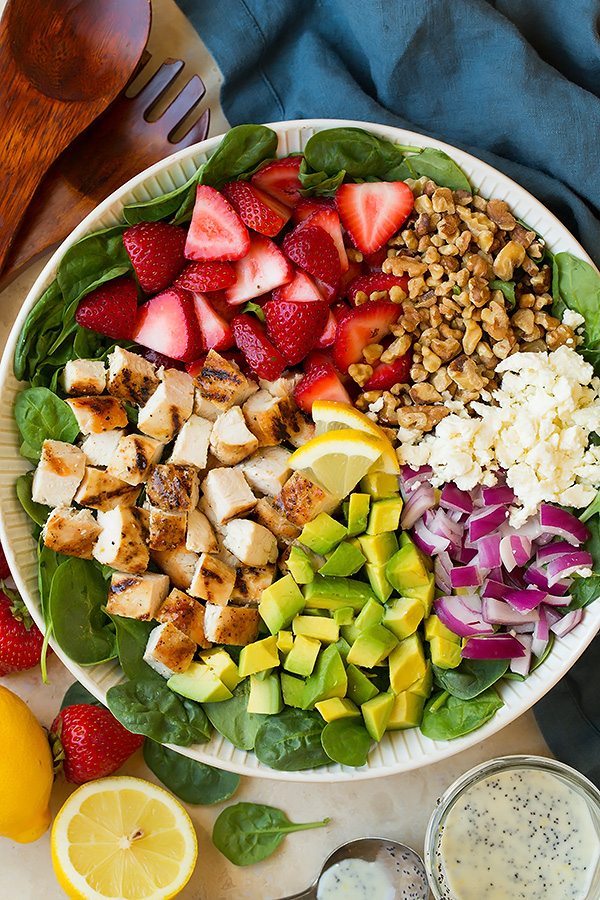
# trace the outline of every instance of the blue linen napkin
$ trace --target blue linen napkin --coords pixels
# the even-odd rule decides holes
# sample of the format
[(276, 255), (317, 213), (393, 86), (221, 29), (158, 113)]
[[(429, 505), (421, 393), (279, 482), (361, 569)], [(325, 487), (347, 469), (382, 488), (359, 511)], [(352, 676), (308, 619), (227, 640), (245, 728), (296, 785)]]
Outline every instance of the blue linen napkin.
[[(223, 72), (222, 106), (231, 125), (313, 117), (347, 118), (401, 126), (447, 141), (480, 157), (531, 190), (577, 237), (600, 265), (600, 60), (599, 3), (595, 0), (327, 0), (178, 0)], [(551, 751), (600, 784), (600, 694), (595, 687), (600, 666), (600, 641), (596, 641), (571, 671), (534, 709)]]

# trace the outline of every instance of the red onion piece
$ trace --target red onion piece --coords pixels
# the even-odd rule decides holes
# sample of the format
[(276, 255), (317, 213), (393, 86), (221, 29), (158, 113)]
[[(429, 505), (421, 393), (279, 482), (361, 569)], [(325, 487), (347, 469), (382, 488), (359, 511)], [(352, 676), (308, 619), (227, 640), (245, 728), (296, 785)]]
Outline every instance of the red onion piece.
[(496, 533), (484, 536), (478, 542), (478, 563), (482, 568), (491, 569), (499, 568), (501, 564), (500, 549), (501, 535)]
[(450, 580), (453, 588), (477, 587), (482, 584), (482, 573), (480, 568), (475, 565), (467, 565), (469, 566), (453, 567), (450, 571)]
[(428, 477), (432, 472), (431, 466), (423, 466), (416, 470), (406, 465), (401, 467), (400, 484), (405, 497), (413, 490), (417, 488), (421, 484), (428, 482)]
[[(550, 592), (550, 587), (547, 576), (546, 571), (534, 565), (530, 565), (524, 574), (524, 579), (528, 584), (532, 584), (541, 589)], [(552, 587), (555, 593), (562, 594), (567, 592), (569, 585), (570, 584), (556, 581)]]
[(538, 549), (536, 557), (536, 564), (547, 564), (562, 554), (573, 552), (573, 545), (565, 541), (554, 541), (539, 548)]
[(435, 534), (428, 529), (422, 519), (418, 519), (413, 528), (413, 539), (419, 548), (429, 555), (435, 555), (443, 550), (447, 550), (450, 545), (450, 541)]
[(481, 602), (477, 595), (451, 595), (438, 598), (435, 602), (435, 611), (440, 620), (454, 633), (462, 637), (489, 633), (493, 634), (493, 627), (481, 619)]
[(527, 623), (520, 625), (511, 625), (510, 630), (516, 634), (532, 634), (533, 632), (535, 623)]
[(450, 572), (453, 565), (449, 555), (446, 551), (441, 551), (434, 559), (434, 571), (436, 586), (445, 594), (450, 594), (452, 590), (450, 578)]
[(557, 637), (563, 637), (573, 629), (581, 620), (583, 616), (583, 609), (577, 609), (568, 613), (558, 621), (551, 625), (551, 629)]
[(484, 597), (482, 604), (482, 619), (490, 624), (505, 625), (509, 626), (534, 625), (539, 620), (539, 611), (535, 609), (525, 613), (520, 613), (503, 600), (490, 597)]
[(481, 591), (483, 597), (490, 597), (496, 599), (504, 599), (506, 595), (511, 589), (510, 587), (499, 581), (489, 577), (483, 584), (482, 593)]
[(446, 509), (462, 513), (469, 514), (473, 511), (473, 502), (468, 493), (459, 489), (453, 483), (447, 483), (442, 490), (440, 500), (440, 505)]
[(538, 657), (542, 656), (546, 649), (549, 640), (550, 632), (546, 609), (542, 606), (539, 610), (539, 618), (534, 628), (532, 650), (533, 654)]
[(543, 608), (546, 618), (549, 627), (551, 628), (555, 623), (560, 621), (563, 617), (560, 611), (553, 607), (546, 604), (545, 603)]
[(571, 575), (581, 568), (592, 566), (593, 562), (591, 555), (585, 551), (577, 551), (562, 555), (548, 563), (547, 570), (548, 583), (551, 588), (557, 582)]
[(528, 612), (537, 607), (544, 602), (546, 597), (549, 596), (545, 592), (529, 588), (522, 590), (509, 590), (505, 596), (505, 600), (515, 609), (520, 612)]
[(513, 658), (510, 663), (509, 668), (513, 673), (521, 675), (524, 677), (529, 673), (532, 655), (532, 647), (533, 639), (531, 635), (527, 634), (520, 634), (515, 636), (525, 650), (525, 655), (518, 659)]
[(470, 637), (462, 650), (462, 657), (468, 659), (509, 659), (520, 658), (526, 655), (525, 649), (515, 635), (500, 633), (490, 636)]
[(494, 485), (496, 486), (482, 488), (482, 496), (483, 504), (487, 507), (498, 505), (509, 505), (514, 503), (516, 498), (512, 489), (506, 485)]
[(505, 519), (507, 515), (507, 509), (501, 506), (497, 506), (472, 514), (468, 520), (468, 536), (469, 542), (474, 543), (478, 541), (483, 537), (495, 531)]
[(573, 545), (578, 545), (584, 543), (589, 536), (589, 532), (586, 526), (582, 523), (574, 516), (563, 509), (547, 503), (542, 503), (540, 509), (540, 524), (545, 532), (551, 534), (559, 536)]
[(531, 555), (531, 540), (527, 537), (516, 534), (511, 534), (503, 537), (500, 542), (500, 554), (501, 560), (505, 568), (510, 572), (516, 567), (520, 568), (526, 565)]
[(403, 508), (400, 523), (402, 528), (406, 530), (412, 527), (422, 517), (424, 513), (435, 505), (435, 492), (432, 486), (428, 484), (422, 484), (415, 487), (413, 491), (407, 495), (407, 499)]

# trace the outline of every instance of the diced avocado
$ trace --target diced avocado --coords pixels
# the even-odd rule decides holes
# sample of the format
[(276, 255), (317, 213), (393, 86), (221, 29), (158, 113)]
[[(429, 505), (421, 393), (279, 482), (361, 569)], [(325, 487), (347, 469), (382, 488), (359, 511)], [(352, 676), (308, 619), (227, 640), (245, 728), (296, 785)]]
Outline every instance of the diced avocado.
[(293, 546), (286, 561), (287, 567), (294, 580), (298, 584), (307, 584), (313, 581), (315, 574), (309, 557), (303, 549), (297, 546)]
[(398, 694), (408, 689), (411, 685), (426, 673), (426, 664), (422, 642), (420, 636), (415, 633), (401, 641), (390, 655), (389, 662), (390, 683), (393, 693)]
[(348, 697), (358, 705), (361, 705), (378, 694), (378, 689), (361, 670), (351, 663), (347, 667), (348, 688), (347, 693)]
[(355, 626), (359, 633), (374, 625), (380, 624), (384, 615), (384, 608), (382, 604), (376, 600), (370, 599), (363, 608), (356, 619)]
[(406, 597), (420, 600), (424, 608), (424, 613), (426, 617), (430, 614), (435, 594), (435, 577), (433, 573), (429, 573), (427, 584), (423, 584), (404, 588), (402, 593)]
[(322, 512), (316, 518), (305, 524), (299, 537), (299, 541), (314, 552), (320, 554), (324, 554), (333, 550), (347, 535), (347, 528), (342, 524), (338, 522), (326, 513)]
[(326, 561), (318, 570), (320, 575), (327, 576), (331, 576), (344, 577), (352, 575), (359, 571), (365, 562), (365, 558), (361, 551), (349, 542), (345, 541), (338, 545), (332, 553), (328, 555)]
[(394, 694), (386, 692), (381, 693), (362, 704), (361, 708), (366, 728), (370, 736), (376, 741), (380, 741), (386, 730), (394, 704)]
[(340, 631), (342, 638), (347, 641), (350, 646), (355, 642), (358, 637), (360, 633), (354, 621), (353, 623), (349, 625), (341, 626)]
[(378, 472), (373, 472), (364, 476), (359, 483), (360, 488), (376, 500), (382, 499), (398, 495), (399, 491), (399, 483), (398, 476), (390, 473)]
[(407, 531), (402, 531), (399, 535), (399, 546), (402, 547), (409, 545), (416, 546), (410, 535)]
[(333, 620), (339, 625), (349, 625), (353, 623), (354, 619), (354, 609), (349, 605), (348, 607), (342, 607), (333, 611)]
[(425, 621), (424, 626), (425, 638), (429, 641), (436, 637), (442, 638), (453, 643), (460, 644), (461, 640), (459, 636), (454, 633), (441, 621), (437, 615), (431, 614)]
[(374, 501), (371, 505), (366, 533), (371, 535), (386, 532), (394, 532), (398, 530), (401, 512), (403, 507), (402, 497), (396, 496)]
[(428, 660), (426, 664), (426, 670), (424, 675), (411, 684), (409, 689), (410, 693), (418, 695), (426, 699), (431, 695), (433, 684), (433, 672), (431, 662)]
[(423, 713), (425, 698), (409, 691), (405, 691), (395, 696), (393, 705), (386, 730), (397, 730), (414, 727), (420, 725)]
[(385, 564), (381, 565), (376, 565), (368, 562), (365, 566), (365, 570), (372, 588), (378, 599), (383, 603), (387, 601), (392, 593), (393, 589), (387, 578)]
[(200, 702), (210, 702), (223, 701), (232, 697), (232, 693), (223, 683), (213, 669), (203, 663), (192, 662), (185, 672), (172, 675), (168, 680), (167, 685), (171, 690), (187, 698)]
[(349, 651), (350, 653), (351, 645), (341, 636), (335, 643), (334, 645), (338, 650), (343, 661), (346, 662)]
[(343, 661), (337, 648), (333, 644), (320, 653), (314, 670), (305, 683), (305, 688), (303, 698), (303, 709), (313, 708), (316, 702), (336, 697), (342, 698), (346, 695), (347, 687), (347, 677)]
[(293, 647), (294, 639), (293, 633), (291, 631), (283, 630), (278, 632), (277, 637), (277, 649), (283, 654), (288, 654)]
[(229, 690), (233, 691), (242, 680), (237, 666), (227, 651), (222, 648), (212, 648), (201, 652), (200, 657), (216, 674)]
[(261, 617), (273, 635), (290, 624), (295, 615), (299, 613), (304, 607), (304, 596), (290, 573), (273, 583), (263, 591), (258, 609)]
[(360, 718), (361, 713), (357, 706), (349, 699), (336, 697), (317, 702), (314, 706), (326, 722), (330, 722), (342, 718)]
[(295, 635), (302, 635), (316, 639), (325, 643), (332, 643), (338, 640), (339, 636), (339, 625), (331, 618), (320, 616), (308, 616), (304, 615), (295, 617), (292, 623), (292, 628)]
[(394, 635), (382, 625), (376, 624), (361, 632), (351, 648), (347, 662), (367, 668), (371, 668), (382, 662), (396, 646), (398, 642)]
[(432, 663), (440, 668), (447, 669), (455, 668), (462, 662), (461, 650), (461, 646), (442, 637), (434, 636), (429, 643)]
[(413, 544), (405, 544), (390, 558), (386, 566), (386, 572), (387, 578), (400, 595), (406, 596), (406, 588), (429, 584), (429, 573), (424, 563), (423, 557), (417, 547)]
[(279, 666), (279, 659), (276, 636), (271, 636), (242, 647), (240, 654), (238, 666), (240, 676), (245, 677), (269, 669)]
[(288, 706), (296, 708), (303, 708), (303, 700), (305, 684), (304, 680), (288, 674), (283, 671), (280, 676), (280, 680), (284, 703)]
[(362, 550), (368, 562), (375, 565), (385, 565), (389, 560), (398, 550), (398, 541), (395, 532), (384, 532), (376, 535), (364, 534), (360, 535), (358, 539)]
[(247, 707), (248, 713), (272, 715), (281, 712), (283, 708), (283, 702), (279, 676), (278, 673), (272, 673), (262, 679), (254, 675), (250, 675), (250, 689)]
[(370, 586), (363, 582), (348, 578), (323, 577), (319, 575), (312, 583), (305, 586), (304, 591), (305, 604), (307, 608), (312, 608), (332, 610), (350, 606), (357, 612), (361, 610), (369, 598), (376, 597)]
[(293, 648), (289, 653), (284, 663), (284, 669), (289, 672), (306, 677), (312, 672), (321, 647), (320, 641), (303, 635), (298, 635), (295, 640)]
[(347, 525), (348, 535), (352, 536), (360, 534), (364, 532), (367, 526), (370, 503), (371, 499), (369, 493), (358, 493), (356, 492), (349, 495), (347, 515)]
[(408, 598), (398, 598), (389, 602), (386, 607), (383, 619), (383, 624), (389, 629), (401, 640), (407, 637), (416, 631), (424, 616), (424, 610), (423, 605), (420, 600)]

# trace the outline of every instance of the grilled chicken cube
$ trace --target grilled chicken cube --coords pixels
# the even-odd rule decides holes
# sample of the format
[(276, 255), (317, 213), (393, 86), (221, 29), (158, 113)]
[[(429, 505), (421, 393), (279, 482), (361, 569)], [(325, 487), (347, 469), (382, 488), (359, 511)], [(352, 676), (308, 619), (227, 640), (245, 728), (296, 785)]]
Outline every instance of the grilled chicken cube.
[(278, 553), (276, 537), (264, 526), (248, 519), (233, 519), (225, 525), (223, 540), (224, 547), (237, 557), (243, 564), (256, 567), (264, 566), (277, 560)]
[(147, 569), (149, 560), (144, 511), (133, 507), (120, 506), (110, 510), (98, 512), (98, 522), (102, 530), (93, 551), (94, 558), (101, 563), (121, 571), (140, 575)]
[(222, 523), (234, 517), (249, 511), (256, 504), (256, 499), (240, 470), (229, 468), (216, 468), (209, 471), (202, 484), (202, 489), (205, 501), (213, 511), (217, 522)]
[(225, 359), (212, 348), (208, 353), (201, 370), (195, 378), (195, 382), (200, 394), (200, 402), (204, 401), (210, 404), (221, 413), (236, 405), (240, 405), (253, 393), (258, 389), (258, 385), (243, 374), (235, 362)]
[(266, 498), (260, 498), (257, 503), (253, 511), (253, 515), (256, 520), (274, 534), (280, 544), (287, 544), (293, 541), (299, 536), (301, 529), (294, 524), (287, 518), (284, 510), (281, 504)]
[(135, 575), (128, 573), (116, 572), (112, 574), (107, 605), (107, 611), (111, 614), (142, 620), (149, 620), (154, 618), (169, 591), (169, 579), (166, 575), (148, 572), (142, 575)]
[(145, 405), (161, 383), (153, 365), (141, 356), (117, 346), (108, 356), (109, 369), (108, 374), (108, 392), (114, 396), (139, 406)]
[(205, 607), (204, 627), (207, 640), (216, 643), (238, 646), (244, 646), (253, 642), (258, 636), (260, 621), (260, 617), (257, 609), (249, 607), (220, 606), (207, 603)]
[(280, 504), (285, 515), (292, 523), (300, 527), (315, 518), (319, 513), (324, 512), (330, 513), (336, 508), (339, 502), (331, 493), (308, 479), (300, 472), (296, 470), (284, 485), (277, 499)]
[(194, 414), (213, 423), (222, 411), (212, 403), (204, 398), (199, 388), (196, 387), (194, 397)]
[(243, 411), (248, 427), (257, 438), (260, 446), (276, 446), (287, 439), (289, 430), (289, 420), (295, 416), (295, 404), (289, 396), (274, 397), (265, 390), (259, 390), (246, 401), (243, 406)]
[(170, 622), (193, 641), (205, 650), (210, 646), (210, 642), (206, 638), (204, 630), (204, 606), (186, 593), (174, 588), (165, 599), (156, 615), (156, 619), (162, 623)]
[(112, 460), (108, 466), (109, 473), (132, 485), (139, 485), (147, 479), (151, 466), (159, 460), (163, 450), (164, 444), (149, 436), (137, 434), (129, 434), (122, 437), (117, 447)]
[(170, 459), (172, 463), (184, 465), (194, 465), (201, 469), (206, 467), (210, 438), (213, 425), (209, 420), (193, 414), (183, 425), (176, 439)]
[(294, 404), (287, 419), (287, 441), (297, 448), (306, 443), (315, 436), (315, 426), (311, 418)]
[(159, 625), (150, 632), (143, 658), (145, 662), (159, 674), (165, 678), (169, 678), (172, 674), (184, 672), (189, 666), (196, 650), (196, 643), (170, 622), (166, 622)]
[(273, 563), (260, 567), (241, 566), (237, 569), (235, 585), (230, 599), (241, 605), (256, 606), (260, 601), (264, 590), (271, 585), (275, 577), (276, 567)]
[(198, 509), (189, 510), (187, 517), (187, 531), (185, 542), (187, 549), (199, 553), (215, 553), (219, 550), (216, 538), (209, 520), (205, 514)]
[(89, 510), (77, 510), (73, 508), (63, 508), (59, 507), (52, 510), (43, 528), (42, 534), (44, 545), (55, 552), (84, 559), (93, 559), (92, 552), (100, 531), (100, 527)]
[(125, 428), (128, 423), (127, 414), (121, 402), (111, 395), (79, 397), (66, 400), (77, 421), (81, 433), (85, 435), (90, 434), (95, 434), (120, 428)]
[(188, 511), (193, 509), (197, 506), (199, 497), (199, 488), (198, 473), (195, 467), (178, 465), (168, 463), (155, 465), (152, 469), (146, 485), (147, 496), (150, 503), (154, 506), (167, 511), (181, 510)]
[(81, 449), (65, 442), (50, 440), (44, 440), (40, 460), (34, 474), (32, 485), (32, 500), (41, 504), (54, 507), (68, 507), (72, 502), (76, 491), (84, 475), (86, 457)]
[(214, 604), (227, 605), (232, 592), (236, 577), (235, 570), (222, 561), (215, 555), (203, 553), (199, 559), (189, 589), (189, 594)]
[(273, 446), (258, 450), (251, 456), (240, 463), (238, 467), (242, 472), (253, 491), (271, 496), (278, 495), (289, 475), (288, 462), (292, 452), (281, 446)]
[(199, 557), (198, 553), (194, 553), (183, 546), (180, 546), (172, 550), (158, 551), (152, 551), (152, 559), (161, 571), (168, 575), (174, 585), (185, 592), (189, 589)]
[(128, 506), (134, 506), (139, 493), (139, 487), (130, 485), (103, 469), (87, 466), (85, 472), (84, 477), (75, 495), (74, 501), (82, 506), (104, 511), (112, 509), (119, 505)]
[(214, 423), (210, 438), (210, 446), (215, 457), (223, 464), (231, 466), (240, 462), (255, 451), (258, 446), (258, 440), (249, 430), (246, 425), (243, 414), (239, 406), (235, 406), (218, 417)]
[(114, 458), (119, 442), (125, 433), (119, 429), (109, 431), (87, 435), (83, 441), (81, 447), (86, 456), (88, 464), (94, 466), (108, 467)]
[(149, 514), (149, 547), (153, 550), (173, 550), (185, 544), (187, 529), (187, 512), (171, 512), (155, 508), (150, 506), (148, 510)]
[(104, 362), (99, 360), (83, 359), (68, 360), (62, 374), (62, 382), (65, 393), (71, 395), (96, 395), (101, 394), (105, 391), (107, 378)]
[(166, 443), (172, 440), (192, 414), (194, 401), (194, 390), (192, 378), (187, 373), (174, 369), (168, 369), (159, 371), (162, 381), (146, 404), (140, 409), (138, 419), (138, 430)]
[(285, 397), (292, 394), (296, 386), (303, 377), (302, 373), (286, 371), (277, 379), (273, 381), (268, 381), (265, 379), (259, 379), (260, 388), (266, 390), (274, 397)]

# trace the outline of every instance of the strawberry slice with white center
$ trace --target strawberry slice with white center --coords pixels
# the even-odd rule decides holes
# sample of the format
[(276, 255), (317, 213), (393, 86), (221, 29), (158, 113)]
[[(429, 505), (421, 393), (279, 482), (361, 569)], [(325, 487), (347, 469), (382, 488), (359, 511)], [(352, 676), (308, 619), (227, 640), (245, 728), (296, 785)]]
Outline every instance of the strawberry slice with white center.
[[(330, 234), (320, 226), (301, 223), (296, 229), (285, 237), (282, 245), (285, 253), (297, 266), (303, 269), (315, 278), (326, 300), (333, 299), (336, 295), (341, 275), (341, 268), (338, 251), (334, 241)], [(318, 283), (323, 282), (328, 288), (327, 295)]]
[(250, 183), (242, 181), (233, 181), (224, 185), (222, 191), (227, 199), (238, 213), (245, 225), (257, 232), (270, 237), (276, 236), (291, 217), (291, 209), (281, 202)]
[(278, 288), (273, 291), (273, 299), (301, 302), (323, 302), (323, 297), (317, 288), (314, 282), (307, 274), (300, 270), (296, 270), (293, 278), (289, 283)]
[(327, 208), (320, 208), (315, 211), (298, 226), (298, 228), (313, 226), (317, 226), (323, 228), (332, 238), (336, 247), (339, 256), (341, 272), (342, 274), (348, 270), (349, 263), (347, 253), (344, 244), (340, 219), (335, 209)]
[(338, 324), (333, 352), (334, 362), (341, 372), (347, 372), (349, 366), (362, 361), (362, 352), (365, 347), (373, 343), (379, 343), (382, 338), (389, 333), (391, 326), (397, 322), (403, 310), (399, 304), (383, 301), (370, 301), (350, 311)]
[(329, 310), (328, 318), (324, 328), (318, 341), (316, 347), (320, 349), (324, 349), (332, 345), (335, 341), (337, 326), (337, 320), (332, 310)]
[(201, 261), (237, 260), (245, 256), (250, 246), (250, 237), (247, 229), (237, 213), (223, 195), (208, 185), (198, 185), (195, 203), (185, 246), (185, 258)]
[(315, 212), (324, 209), (336, 210), (334, 198), (316, 197), (308, 197), (301, 199), (295, 207), (292, 214), (292, 220), (294, 224), (298, 224), (306, 219)]
[(202, 293), (196, 292), (192, 295), (205, 350), (215, 349), (219, 351), (231, 348), (234, 344), (233, 332), (229, 323), (216, 312), (211, 303)]
[(268, 338), (263, 324), (253, 315), (243, 313), (233, 318), (232, 327), (236, 344), (243, 354), (250, 369), (260, 377), (270, 381), (278, 378), (286, 367), (286, 361), (284, 357)]
[(148, 347), (175, 360), (190, 361), (198, 357), (203, 349), (202, 337), (197, 318), (193, 296), (183, 289), (172, 288), (157, 295), (139, 307), (137, 320), (133, 335), (133, 339), (143, 346)]
[(414, 200), (410, 187), (403, 182), (366, 182), (361, 184), (342, 184), (336, 191), (336, 205), (342, 224), (359, 250), (366, 254), (370, 254), (380, 249), (398, 230), (413, 210)]
[(230, 305), (237, 305), (261, 296), (278, 287), (291, 281), (294, 275), (293, 267), (272, 240), (260, 234), (253, 234), (250, 239), (250, 246), (246, 255), (234, 263), (236, 278), (236, 283), (224, 292), (225, 298)]
[(311, 414), (313, 403), (317, 400), (326, 400), (335, 401), (351, 405), (351, 399), (340, 379), (339, 375), (334, 366), (323, 354), (316, 354), (307, 367), (305, 374), (294, 390), (294, 398), (297, 405), (307, 414)]
[(268, 163), (252, 176), (251, 183), (272, 196), (289, 207), (294, 207), (301, 199), (300, 192), (302, 185), (298, 177), (302, 157), (296, 156), (282, 159), (278, 159)]

